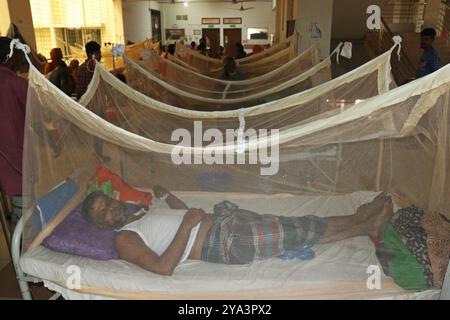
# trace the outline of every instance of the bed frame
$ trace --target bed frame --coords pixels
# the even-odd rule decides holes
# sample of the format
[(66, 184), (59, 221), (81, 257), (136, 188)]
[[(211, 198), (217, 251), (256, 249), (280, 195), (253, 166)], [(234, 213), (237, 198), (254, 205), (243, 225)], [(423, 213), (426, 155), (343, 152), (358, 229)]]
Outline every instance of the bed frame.
[[(33, 298), (29, 287), (29, 283), (38, 283), (44, 280), (37, 277), (31, 276), (26, 275), (22, 270), (19, 263), (21, 254), (21, 243), (23, 228), (23, 218), (21, 218), (15, 228), (12, 240), (12, 258), (16, 274), (16, 276), (20, 289), (23, 300), (32, 300)], [(440, 295), (440, 300), (450, 300), (450, 262), (446, 273), (444, 284)], [(52, 300), (58, 299), (61, 295), (60, 293), (56, 293), (49, 299)]]

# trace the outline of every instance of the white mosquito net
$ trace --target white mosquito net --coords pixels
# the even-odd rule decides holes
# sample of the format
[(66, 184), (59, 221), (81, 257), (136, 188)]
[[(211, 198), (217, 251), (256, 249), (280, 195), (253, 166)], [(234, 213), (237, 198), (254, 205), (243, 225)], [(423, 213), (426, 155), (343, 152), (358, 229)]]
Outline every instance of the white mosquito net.
[[(297, 50), (298, 34), (294, 34), (283, 42), (275, 45), (271, 48), (250, 56), (241, 59), (237, 59), (237, 64), (241, 66), (244, 70), (248, 72), (250, 78), (251, 77), (262, 74), (264, 69), (261, 65), (266, 64), (274, 66), (278, 66), (283, 64), (283, 61), (287, 62), (295, 56)], [(181, 52), (176, 52), (176, 57), (203, 73), (213, 75), (222, 70), (222, 60), (205, 56), (196, 51), (189, 48), (183, 48)], [(247, 64), (253, 65), (247, 68)], [(258, 69), (254, 67), (259, 66)]]
[[(294, 93), (295, 80), (300, 87), (299, 82), (304, 82), (303, 86), (322, 83), (331, 79), (331, 59), (327, 58), (315, 69), (310, 71), (310, 76), (305, 76), (300, 79), (298, 77), (289, 83), (285, 83), (320, 63), (316, 47), (312, 47), (286, 64), (261, 76), (246, 80), (230, 81), (209, 77), (189, 69), (170, 60), (162, 58), (152, 50), (143, 61), (137, 62), (139, 66), (128, 57), (124, 58), (128, 67), (128, 84), (141, 92), (149, 92), (148, 96), (153, 96), (161, 91), (151, 85), (156, 77), (182, 91), (201, 97), (213, 99), (223, 99), (238, 98), (234, 102), (253, 100), (252, 95), (259, 92), (259, 97), (275, 93), (281, 98), (283, 89), (291, 88), (290, 92)], [(340, 46), (330, 55), (338, 54)], [(138, 67), (144, 67), (145, 71)], [(279, 86), (284, 83), (283, 87)]]
[[(159, 103), (132, 90), (99, 67), (88, 92), (91, 99), (82, 98), (87, 108), (67, 97), (34, 68), (30, 67), (24, 151), (24, 181), (25, 205), (23, 243), (26, 254), (21, 262), (27, 272), (64, 285), (64, 270), (59, 268), (54, 275), (48, 270), (74, 263), (83, 265), (82, 290), (123, 297), (124, 292), (136, 292), (127, 297), (160, 297), (172, 293), (178, 297), (240, 297), (297, 297), (313, 289), (322, 297), (361, 297), (384, 292), (370, 289), (366, 278), (369, 266), (385, 267), (377, 248), (366, 236), (314, 246), (316, 258), (304, 261), (273, 258), (237, 268), (202, 262), (192, 265), (181, 265), (172, 278), (160, 277), (113, 257), (113, 263), (87, 258), (71, 258), (81, 254), (69, 245), (49, 250), (49, 240), (62, 235), (70, 243), (76, 224), (66, 223), (93, 185), (93, 176), (100, 180), (98, 163), (116, 173), (108, 181), (120, 178), (136, 190), (152, 191), (153, 186), (161, 184), (192, 206), (212, 212), (216, 204), (224, 200), (238, 203), (239, 207), (256, 213), (292, 216), (316, 215), (328, 220), (327, 235), (349, 227), (350, 234), (360, 236), (386, 216), (386, 211), (373, 210), (369, 219), (349, 220), (337, 227), (329, 216), (352, 215), (361, 204), (371, 201), (377, 192), (384, 191), (394, 198), (396, 213), (405, 214), (420, 207), (426, 215), (433, 213), (443, 221), (450, 218), (449, 122), (450, 65), (431, 75), (387, 92), (389, 83), (383, 83), (384, 93), (374, 97), (361, 90), (361, 102), (354, 104), (357, 96), (353, 95), (351, 103), (340, 108), (337, 99), (329, 110), (327, 100), (337, 94), (345, 98), (345, 92), (360, 84), (375, 83), (381, 75), (378, 65), (383, 58), (388, 65), (390, 52), (363, 67), (374, 70), (361, 79), (362, 69), (284, 100), (242, 110), (215, 112), (190, 111)], [(429, 258), (411, 263), (404, 260), (391, 260), (384, 271), (392, 278), (381, 277), (385, 294), (403, 292), (400, 288), (418, 291), (440, 286), (439, 273), (430, 260), (448, 259), (446, 251), (436, 255), (436, 250), (429, 253)], [(65, 193), (50, 201), (45, 201), (70, 176), (78, 188), (70, 197)], [(124, 201), (125, 191), (114, 184), (113, 191), (94, 183), (94, 189), (98, 188)], [(437, 241), (446, 241), (435, 224), (426, 231)], [(392, 244), (391, 229), (382, 227), (385, 244)], [(107, 110), (116, 109), (116, 126), (110, 122)], [(97, 236), (92, 236), (97, 243), (104, 229), (99, 229)], [(311, 248), (302, 247), (309, 255)], [(55, 250), (64, 255), (53, 256)]]
[(260, 104), (285, 97), (331, 80), (331, 56), (337, 53), (338, 49), (334, 51), (330, 57), (313, 67), (313, 63), (316, 50), (310, 49), (293, 62), (274, 70), (268, 74), (247, 80), (235, 81), (226, 81), (212, 78), (190, 71), (157, 56), (153, 56), (156, 62), (151, 64), (160, 72), (154, 72), (144, 68), (140, 65), (124, 57), (126, 66), (125, 71), (128, 85), (141, 92), (160, 101), (179, 107), (191, 109), (208, 110), (235, 109)]
[[(224, 99), (216, 100), (209, 98), (197, 96), (192, 93), (182, 91), (167, 83), (153, 77), (154, 81), (150, 82), (148, 78), (142, 78), (143, 81), (133, 82), (133, 78), (129, 79), (129, 84), (139, 90), (135, 91), (115, 78), (100, 66), (94, 74), (92, 83), (85, 95), (81, 98), (80, 103), (97, 113), (121, 126), (133, 121), (123, 113), (132, 112), (134, 121), (138, 122), (146, 117), (139, 117), (140, 112), (154, 114), (154, 119), (161, 119), (158, 113), (162, 112), (191, 119), (213, 117), (228, 118), (238, 118), (240, 111), (236, 110), (248, 105), (249, 97), (238, 99)], [(261, 122), (266, 125), (271, 122), (275, 125), (292, 125), (306, 118), (334, 109), (343, 109), (359, 101), (387, 91), (392, 83), (390, 69), (390, 62), (392, 51), (396, 49), (395, 45), (391, 50), (357, 69), (340, 77), (302, 92), (260, 105), (246, 108), (245, 114), (255, 116), (247, 120), (257, 125)], [(329, 59), (304, 73), (294, 77), (310, 84), (321, 67), (328, 69)], [(262, 101), (279, 96), (281, 92), (275, 92), (270, 96), (260, 98), (259, 93), (253, 95)], [(213, 113), (209, 112), (204, 113), (186, 110), (186, 108), (198, 110), (217, 110)], [(143, 124), (131, 125), (131, 128), (137, 126), (142, 130), (147, 126)], [(267, 117), (267, 115), (276, 111), (276, 117)], [(174, 118), (174, 124), (179, 125), (181, 120)], [(173, 106), (180, 105), (181, 100), (184, 110)], [(227, 109), (232, 109), (237, 111), (220, 112)], [(161, 88), (154, 92), (150, 87)], [(282, 88), (287, 84), (283, 83), (277, 87)], [(169, 102), (170, 104), (161, 103), (160, 100)], [(117, 104), (112, 101), (123, 101)], [(152, 130), (150, 126), (147, 130)]]

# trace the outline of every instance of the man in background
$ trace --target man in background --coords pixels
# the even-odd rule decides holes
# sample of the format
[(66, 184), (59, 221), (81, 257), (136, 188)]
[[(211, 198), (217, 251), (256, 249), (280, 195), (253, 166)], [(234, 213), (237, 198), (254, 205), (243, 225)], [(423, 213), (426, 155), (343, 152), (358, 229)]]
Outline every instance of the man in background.
[[(0, 101), (0, 192), (12, 197), (14, 203), (20, 199), (22, 192), (22, 160), (27, 93), (28, 83), (24, 78), (17, 76), (16, 72), (19, 66), (20, 52), (14, 51), (12, 56), (9, 58), (11, 39), (6, 37), (0, 37), (0, 89), (1, 87)], [(13, 215), (14, 220), (20, 218), (19, 213), (15, 212), (16, 216)]]
[(425, 76), (434, 72), (442, 67), (441, 59), (439, 53), (433, 46), (434, 41), (436, 36), (436, 31), (432, 28), (425, 28), (421, 33), (421, 47), (424, 51), (420, 60), (420, 65), (416, 73), (416, 78), (420, 78)]
[(76, 93), (77, 99), (80, 99), (82, 95), (86, 92), (87, 88), (93, 77), (95, 69), (95, 65), (96, 61), (100, 62), (102, 57), (101, 52), (101, 47), (98, 43), (94, 41), (90, 41), (85, 45), (86, 55), (87, 53), (87, 58), (85, 62), (79, 66), (78, 75), (76, 83)]

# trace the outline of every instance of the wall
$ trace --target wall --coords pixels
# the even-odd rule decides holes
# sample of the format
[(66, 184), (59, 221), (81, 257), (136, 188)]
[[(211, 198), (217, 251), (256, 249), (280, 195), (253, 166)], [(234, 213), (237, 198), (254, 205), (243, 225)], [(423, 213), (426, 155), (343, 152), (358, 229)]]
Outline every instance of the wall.
[[(129, 41), (135, 42), (139, 42), (152, 37), (151, 23), (150, 18), (150, 13), (149, 9), (161, 11), (161, 5), (152, 0), (150, 3), (150, 9), (148, 1), (137, 1), (135, 2), (123, 2), (122, 6), (123, 8), (123, 23), (124, 27), (125, 43)], [(163, 15), (161, 15), (161, 19), (164, 19)]]
[(10, 21), (8, 5), (8, 1), (6, 0), (0, 0), (0, 36), (4, 36), (7, 34), (9, 26), (10, 26)]
[[(236, 25), (236, 28), (242, 28), (242, 35), (243, 43), (254, 44), (259, 42), (255, 40), (247, 41), (247, 27), (265, 28), (269, 28), (269, 34), (274, 34), (275, 30), (275, 12), (272, 8), (272, 2), (257, 2), (244, 3), (244, 7), (255, 7), (255, 9), (243, 11), (233, 10), (238, 9), (240, 5), (234, 5), (230, 3), (189, 3), (188, 7), (184, 7), (183, 3), (171, 4), (159, 4), (160, 8), (163, 27), (163, 40), (165, 40), (165, 28), (184, 28), (187, 40), (190, 41), (197, 41), (202, 36), (193, 36), (193, 30), (200, 30), (209, 26), (201, 24), (201, 18), (206, 17), (242, 17), (243, 25)], [(151, 36), (148, 8), (148, 2), (132, 2), (128, 3), (123, 3), (124, 22), (125, 30), (125, 40), (134, 42), (141, 41)], [(188, 21), (177, 21), (175, 16), (188, 14)], [(220, 24), (213, 27), (218, 28), (226, 28), (230, 26)], [(152, 2), (152, 9), (158, 10), (157, 4)], [(222, 31), (221, 34), (221, 43), (223, 46), (224, 41)]]
[(437, 28), (437, 25), (440, 14), (441, 4), (441, 0), (427, 0), (426, 2), (426, 6), (424, 18), (424, 28), (430, 27), (435, 28)]
[[(302, 51), (309, 47), (314, 43), (318, 46), (321, 58), (326, 58), (330, 52), (331, 33), (333, 9), (333, 0), (299, 0), (298, 7), (298, 12), (296, 24), (296, 29), (299, 33), (300, 37), (300, 51)], [(318, 33), (311, 29), (315, 23), (321, 31), (321, 37), (319, 37)]]
[(366, 34), (368, 30), (367, 27), (367, 20), (370, 15), (366, 13), (368, 7), (371, 5), (378, 5), (382, 9), (388, 2), (388, 0), (335, 0), (333, 7), (332, 38), (335, 39), (345, 39), (349, 40), (356, 39), (362, 39)]

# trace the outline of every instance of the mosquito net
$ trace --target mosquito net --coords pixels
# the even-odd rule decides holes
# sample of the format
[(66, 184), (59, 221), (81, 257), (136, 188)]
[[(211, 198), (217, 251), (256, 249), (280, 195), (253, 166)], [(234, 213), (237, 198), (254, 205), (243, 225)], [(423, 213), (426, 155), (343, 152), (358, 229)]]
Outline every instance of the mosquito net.
[[(288, 63), (261, 76), (246, 80), (225, 80), (209, 77), (188, 69), (177, 63), (161, 57), (152, 50), (144, 61), (137, 62), (150, 73), (149, 77), (153, 80), (155, 76), (181, 90), (207, 98), (222, 99), (226, 99), (236, 97), (244, 97), (253, 93), (260, 92), (273, 88), (299, 75), (319, 63), (317, 50), (314, 46), (307, 50), (290, 61)], [(133, 62), (128, 57), (124, 57), (130, 66), (128, 81), (137, 85), (136, 89), (139, 89), (141, 81), (137, 80), (147, 78), (148, 72), (140, 72), (141, 68), (137, 68)], [(331, 78), (330, 59), (326, 59), (322, 66), (317, 68), (316, 76), (314, 80), (318, 85), (320, 74), (324, 76), (323, 82), (327, 81)], [(338, 53), (341, 46), (338, 46), (331, 56)], [(280, 89), (271, 91), (276, 93)]]
[[(331, 56), (313, 68), (311, 57), (316, 50), (309, 50), (305, 54), (294, 60), (293, 64), (288, 64), (262, 76), (248, 80), (236, 81), (226, 81), (215, 79), (184, 69), (175, 68), (171, 64), (172, 70), (169, 66), (170, 61), (154, 56), (161, 73), (149, 71), (138, 64), (124, 57), (126, 65), (125, 72), (128, 85), (145, 94), (160, 101), (179, 107), (191, 109), (208, 110), (235, 109), (260, 104), (285, 97), (321, 84), (331, 79)], [(339, 51), (335, 50), (332, 55)]]
[[(417, 252), (401, 241), (402, 228), (408, 228), (418, 220), (414, 212), (429, 217), (424, 242), (431, 234), (436, 241), (444, 240), (438, 224), (450, 218), (449, 122), (450, 66), (446, 66), (434, 74), (371, 98), (362, 91), (362, 102), (327, 111), (325, 87), (311, 89), (288, 102), (283, 100), (239, 111), (211, 112), (188, 111), (156, 103), (133, 91), (98, 67), (90, 90), (97, 86), (87, 108), (67, 97), (43, 77), (34, 67), (30, 68), (24, 152), (24, 192), (27, 196), (25, 204), (23, 243), (26, 253), (20, 264), (29, 273), (66, 286), (63, 268), (75, 262), (83, 271), (82, 290), (118, 296), (124, 292), (136, 292), (131, 297), (151, 297), (173, 293), (178, 297), (246, 297), (296, 297), (313, 289), (324, 297), (334, 293), (336, 297), (362, 297), (366, 294), (383, 294), (372, 288), (366, 274), (370, 267), (378, 268), (384, 294), (403, 292), (399, 288), (423, 290), (440, 285), (439, 272), (430, 261), (449, 261), (445, 251), (429, 251), (427, 258), (413, 260)], [(158, 276), (152, 266), (144, 267), (121, 251), (122, 261), (113, 255), (113, 262), (94, 260), (91, 250), (87, 258), (72, 259), (73, 255), (84, 255), (70, 245), (57, 249), (48, 242), (61, 235), (66, 243), (77, 242), (69, 235), (83, 234), (83, 240), (95, 239), (93, 246), (103, 241), (100, 235), (109, 230), (116, 238), (118, 230), (90, 215), (73, 224), (68, 221), (92, 187), (119, 199), (148, 204), (148, 192), (153, 193), (153, 204), (175, 201), (170, 194), (175, 194), (191, 208), (201, 208), (214, 214), (211, 227), (201, 245), (201, 259), (218, 264), (201, 262), (178, 266), (172, 278)], [(44, 202), (70, 176), (78, 188), (70, 197), (65, 194)], [(366, 79), (360, 79), (361, 68), (341, 82), (354, 87), (357, 83), (376, 82), (379, 72), (369, 73)], [(107, 108), (116, 108), (119, 121), (115, 125), (104, 119)], [(378, 234), (393, 257), (383, 260)], [(236, 235), (223, 242), (219, 232)], [(218, 240), (219, 252), (207, 244)], [(388, 222), (394, 212), (400, 215), (399, 220)], [(387, 193), (371, 202), (379, 190)], [(244, 264), (238, 268), (228, 267), (228, 263)], [(85, 235), (88, 229), (97, 231), (96, 235)], [(109, 86), (98, 86), (102, 77)], [(262, 243), (247, 242), (258, 238)], [(317, 217), (297, 218), (309, 214)], [(282, 235), (281, 241), (272, 239)]]
[[(262, 60), (267, 62), (285, 58), (287, 52), (289, 53), (291, 58), (294, 56), (297, 49), (297, 44), (298, 34), (294, 34), (283, 42), (275, 45), (271, 48), (250, 56), (243, 58), (237, 60), (238, 65), (251, 64)], [(182, 59), (182, 60), (198, 70), (207, 73), (214, 74), (215, 70), (222, 68), (222, 60), (205, 56), (196, 51), (189, 48), (183, 48), (182, 52), (177, 52), (176, 56)], [(273, 63), (279, 63), (278, 61)]]
[[(245, 97), (240, 99), (226, 99), (216, 100), (209, 98), (202, 98), (191, 93), (184, 92), (167, 83), (153, 77), (154, 88), (162, 87), (154, 96), (158, 101), (147, 96), (152, 94), (148, 78), (143, 78), (142, 82), (134, 83), (131, 77), (129, 84), (139, 90), (141, 83), (144, 88), (137, 91), (132, 90), (129, 86), (119, 81), (99, 66), (94, 75), (91, 86), (79, 102), (87, 106), (98, 114), (109, 115), (109, 120), (124, 124), (132, 121), (123, 113), (131, 109), (136, 121), (142, 118), (137, 116), (140, 112), (149, 113), (154, 113), (154, 119), (160, 119), (158, 113), (162, 112), (189, 118), (206, 117), (239, 117), (239, 109), (248, 102)], [(254, 115), (257, 122), (262, 120), (265, 125), (271, 121), (274, 125), (292, 125), (308, 117), (330, 110), (338, 108), (343, 109), (359, 101), (389, 90), (391, 84), (390, 61), (392, 52), (396, 45), (391, 50), (357, 69), (345, 75), (302, 92), (257, 106), (246, 108), (245, 115)], [(316, 71), (325, 66), (326, 71), (330, 60), (327, 60), (295, 78), (309, 81), (315, 77)], [(206, 113), (184, 110), (174, 107), (179, 101), (190, 102), (191, 109), (200, 110), (218, 110), (213, 113)], [(267, 96), (260, 100), (276, 97), (282, 93), (269, 91), (273, 92), (271, 96)], [(220, 112), (220, 110), (232, 109), (237, 111)], [(273, 111), (277, 112), (275, 116), (267, 117)], [(169, 101), (170, 104), (161, 103), (159, 100)], [(286, 84), (278, 85), (278, 89), (283, 88)], [(123, 101), (120, 103), (110, 103), (114, 101)], [(174, 119), (175, 123), (179, 124), (179, 120)], [(257, 98), (260, 94), (254, 94)], [(147, 130), (152, 130), (150, 126)]]

